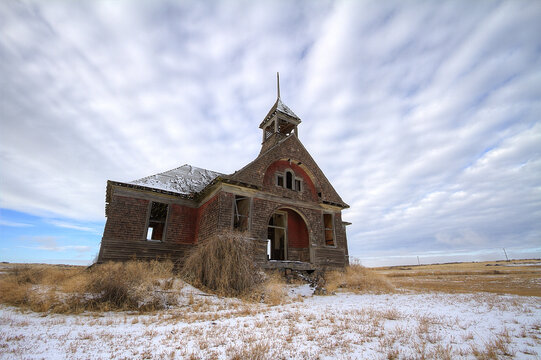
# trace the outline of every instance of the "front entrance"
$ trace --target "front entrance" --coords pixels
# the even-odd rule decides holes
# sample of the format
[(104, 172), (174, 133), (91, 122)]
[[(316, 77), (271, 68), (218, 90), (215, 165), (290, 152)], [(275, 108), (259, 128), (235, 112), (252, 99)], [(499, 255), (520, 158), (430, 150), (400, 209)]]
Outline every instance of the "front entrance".
[(268, 243), (267, 254), (270, 260), (286, 260), (287, 256), (287, 212), (278, 211), (272, 215), (269, 221), (268, 230)]
[(268, 231), (267, 256), (269, 260), (310, 262), (309, 243), (309, 238), (308, 229), (304, 220), (296, 211), (289, 209), (280, 209), (275, 212), (269, 220), (268, 227)]

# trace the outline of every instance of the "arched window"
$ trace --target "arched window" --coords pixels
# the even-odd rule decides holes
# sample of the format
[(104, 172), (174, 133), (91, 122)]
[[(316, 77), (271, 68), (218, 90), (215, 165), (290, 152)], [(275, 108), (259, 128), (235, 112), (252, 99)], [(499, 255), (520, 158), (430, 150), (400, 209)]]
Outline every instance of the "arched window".
[(293, 189), (293, 175), (291, 171), (286, 171), (286, 188), (291, 189)]

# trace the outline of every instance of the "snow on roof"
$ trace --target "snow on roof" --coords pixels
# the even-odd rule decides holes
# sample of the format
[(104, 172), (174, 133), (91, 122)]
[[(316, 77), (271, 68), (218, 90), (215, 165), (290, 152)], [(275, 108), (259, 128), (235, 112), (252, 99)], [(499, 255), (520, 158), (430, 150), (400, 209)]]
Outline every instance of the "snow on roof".
[(129, 182), (129, 184), (138, 185), (186, 195), (196, 193), (202, 190), (218, 176), (224, 176), (224, 174), (200, 168), (186, 164), (182, 166), (168, 171)]
[(295, 118), (300, 119), (291, 109), (282, 102), (280, 98), (279, 97), (277, 101), (277, 105), (276, 109), (286, 114)]

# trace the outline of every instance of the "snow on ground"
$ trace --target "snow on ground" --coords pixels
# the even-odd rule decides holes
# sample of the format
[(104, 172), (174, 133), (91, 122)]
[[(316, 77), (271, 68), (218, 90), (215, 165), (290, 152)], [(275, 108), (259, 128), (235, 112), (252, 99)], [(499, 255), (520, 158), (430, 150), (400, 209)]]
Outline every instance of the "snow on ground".
[(104, 313), (72, 315), (25, 313), (9, 307), (0, 307), (0, 359), (13, 359), (70, 358), (77, 359), (123, 359), (134, 358), (157, 359), (169, 358), (204, 359), (282, 359), (377, 359), (398, 358), (473, 359), (477, 357), (496, 358), (539, 359), (541, 352), (541, 298), (487, 294), (483, 293), (469, 294), (413, 293), (313, 296), (307, 286), (290, 287), (291, 303), (275, 306), (246, 303), (236, 299), (225, 299), (207, 295), (187, 286), (177, 307), (168, 310), (144, 315), (133, 313)]

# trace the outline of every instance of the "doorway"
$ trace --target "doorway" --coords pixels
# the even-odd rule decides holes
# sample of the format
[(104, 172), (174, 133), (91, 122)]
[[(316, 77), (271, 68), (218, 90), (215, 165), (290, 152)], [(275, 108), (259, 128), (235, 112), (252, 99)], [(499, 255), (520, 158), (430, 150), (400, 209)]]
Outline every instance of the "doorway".
[(288, 260), (293, 261), (310, 262), (309, 237), (308, 229), (305, 221), (299, 213), (289, 208), (278, 209), (270, 218), (268, 223), (267, 246), (267, 259), (272, 260), (283, 261)]
[(287, 260), (287, 212), (281, 211), (276, 211), (271, 217), (269, 221), (268, 228), (268, 244), (267, 253), (269, 260)]

